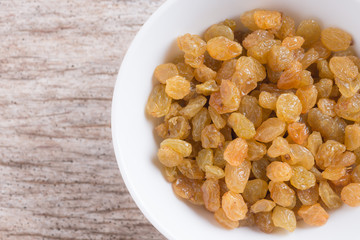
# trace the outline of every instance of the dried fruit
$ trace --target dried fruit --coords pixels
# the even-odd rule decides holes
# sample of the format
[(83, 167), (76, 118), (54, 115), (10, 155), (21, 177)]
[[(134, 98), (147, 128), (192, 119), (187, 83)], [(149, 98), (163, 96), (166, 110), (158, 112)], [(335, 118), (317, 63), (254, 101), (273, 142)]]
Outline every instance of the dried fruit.
[(179, 153), (184, 157), (188, 157), (191, 154), (192, 150), (192, 145), (189, 143), (185, 141), (177, 139), (166, 139), (161, 142), (160, 147), (161, 148), (165, 147), (165, 146), (170, 148)]
[(318, 202), (317, 204), (316, 204), (309, 206), (303, 206), (299, 209), (298, 213), (300, 217), (304, 219), (304, 222), (310, 225), (315, 226), (320, 226), (324, 225), (327, 221), (329, 217), (329, 216), (325, 210), (325, 208), (324, 210)]
[(179, 117), (174, 117), (168, 120), (168, 128), (166, 129), (167, 133), (166, 137), (170, 138), (185, 139), (189, 136), (190, 132), (190, 126), (188, 120), (181, 116), (177, 116)]
[(247, 157), (246, 159), (250, 161), (256, 161), (262, 158), (266, 153), (266, 145), (263, 144), (255, 141), (253, 140), (249, 140), (247, 141), (248, 145), (248, 152)]
[(177, 63), (176, 65), (179, 75), (184, 77), (188, 80), (191, 81), (194, 77), (194, 71), (192, 67), (185, 63), (181, 62)]
[(266, 169), (267, 175), (267, 176), (271, 181), (278, 182), (282, 182), (289, 181), (292, 175), (292, 169), (290, 165), (286, 163), (277, 161), (274, 161), (269, 164)]
[(299, 99), (295, 94), (285, 93), (286, 94), (281, 94), (278, 99), (276, 105), (276, 114), (278, 118), (284, 121), (289, 123), (298, 121), (300, 117), (300, 115), (302, 111), (302, 105)]
[(188, 34), (185, 34), (184, 36), (178, 37), (177, 42), (179, 49), (183, 51), (187, 54), (191, 55), (195, 57), (198, 57), (204, 54), (206, 50), (206, 42), (203, 40), (202, 40), (200, 36)]
[(287, 16), (283, 16), (282, 19), (282, 24), (280, 28), (275, 34), (279, 39), (284, 39), (287, 37), (291, 37), (295, 35), (295, 22), (291, 17)]
[(339, 208), (342, 204), (342, 202), (340, 198), (334, 191), (330, 186), (326, 180), (322, 181), (320, 181), (319, 190), (319, 194), (322, 200), (329, 209), (334, 209)]
[(290, 152), (290, 148), (289, 144), (287, 140), (281, 137), (276, 137), (273, 141), (267, 152), (267, 155), (272, 158), (274, 158), (278, 157), (282, 155), (288, 154)]
[(255, 58), (251, 57), (242, 56), (237, 60), (236, 67), (236, 71), (239, 76), (244, 82), (251, 81), (258, 82), (263, 80), (266, 76), (266, 72), (264, 66), (258, 61)]
[(225, 173), (223, 169), (217, 166), (211, 165), (205, 165), (205, 173), (206, 179), (220, 179), (225, 177)]
[(322, 98), (318, 101), (317, 105), (319, 109), (322, 113), (331, 117), (335, 117), (336, 115), (335, 111), (334, 110), (336, 102), (333, 100), (326, 98)]
[(269, 118), (261, 124), (261, 126), (257, 129), (255, 137), (255, 140), (266, 143), (273, 141), (275, 138), (284, 134), (286, 125), (283, 121), (277, 118)]
[(215, 126), (216, 125), (212, 124), (207, 126), (202, 130), (201, 135), (202, 148), (216, 148), (218, 147), (225, 142), (225, 138)]
[(316, 180), (315, 175), (301, 166), (297, 166), (293, 167), (293, 172), (292, 176), (290, 180), (291, 185), (292, 185), (296, 188), (301, 190), (305, 190), (315, 186)]
[(250, 96), (244, 96), (241, 100), (239, 108), (239, 112), (242, 114), (254, 124), (255, 128), (257, 128), (261, 125), (262, 121), (262, 110), (257, 101), (256, 97)]
[(228, 26), (221, 24), (215, 24), (211, 26), (210, 27), (205, 33), (204, 36), (205, 41), (209, 42), (208, 41), (216, 37), (222, 36), (228, 38), (228, 39), (233, 41), (234, 39), (234, 34), (232, 29)]
[(308, 47), (310, 46), (319, 40), (321, 32), (321, 30), (320, 26), (317, 21), (310, 19), (306, 20), (303, 20), (299, 25), (296, 32), (296, 35), (303, 37), (305, 41), (304, 43), (304, 47)]
[(295, 61), (291, 67), (283, 72), (280, 76), (279, 80), (277, 82), (277, 87), (280, 89), (284, 89), (299, 88), (301, 81), (301, 76), (303, 68), (301, 63), (297, 61)]
[(247, 11), (242, 14), (240, 18), (242, 24), (249, 29), (253, 31), (258, 30), (256, 29), (260, 29), (259, 28), (255, 22), (254, 16), (254, 12), (257, 10), (250, 10), (252, 11)]
[(222, 64), (216, 75), (216, 77), (215, 79), (218, 84), (221, 84), (221, 81), (224, 80), (231, 80), (232, 77), (235, 71), (237, 60), (235, 59), (230, 59), (232, 60), (224, 61)]
[(308, 149), (309, 149), (313, 156), (316, 156), (318, 150), (322, 143), (323, 143), (322, 140), (321, 134), (318, 132), (314, 131), (309, 135), (308, 139), (308, 143), (306, 147)]
[(315, 184), (314, 186), (304, 190), (299, 190), (298, 188), (297, 193), (298, 199), (300, 200), (303, 205), (313, 205), (317, 203), (319, 198), (319, 188), (318, 184)]
[(322, 175), (324, 179), (333, 180), (338, 180), (343, 177), (346, 173), (346, 168), (343, 166), (328, 166), (322, 173)]
[(273, 93), (270, 93), (266, 91), (262, 91), (259, 96), (259, 105), (264, 108), (272, 110), (275, 110), (276, 108), (277, 95)]
[(320, 146), (317, 153), (315, 157), (316, 163), (319, 168), (323, 170), (328, 167), (332, 165), (335, 160), (336, 156), (344, 152), (345, 152), (346, 148), (344, 145), (336, 141), (332, 140), (328, 140)]
[[(252, 169), (251, 169), (253, 174), (256, 178), (261, 179), (267, 181), (269, 180), (267, 176), (266, 175), (266, 170), (267, 166), (271, 163), (266, 159), (264, 158), (257, 161), (252, 162)], [(359, 172), (359, 177), (360, 175), (360, 170)], [(359, 178), (360, 180), (360, 177)]]
[(290, 137), (293, 141), (294, 142), (301, 145), (305, 143), (309, 135), (309, 130), (305, 124), (296, 122), (297, 123), (292, 123), (288, 125), (288, 133)]
[(204, 174), (199, 167), (195, 160), (188, 159), (184, 159), (177, 167), (180, 172), (186, 177), (190, 179), (200, 179), (200, 180), (204, 178)]
[(219, 91), (219, 86), (217, 85), (215, 80), (210, 80), (208, 81), (204, 82), (206, 83), (196, 85), (196, 93), (201, 94), (205, 96), (208, 96), (215, 92)]
[(248, 210), (247, 206), (241, 194), (230, 191), (229, 191), (222, 196), (222, 208), (224, 211), (227, 217), (233, 221), (236, 221), (244, 219)]
[(360, 121), (360, 94), (356, 93), (353, 97), (348, 98), (342, 97), (339, 99), (335, 107), (335, 111), (338, 116), (343, 118), (347, 120), (358, 122)]
[(203, 108), (192, 118), (191, 123), (192, 121), (192, 136), (194, 141), (200, 141), (201, 139), (201, 134), (204, 128), (210, 124), (211, 122), (210, 116), (207, 109), (205, 108)]
[(156, 67), (154, 72), (154, 76), (160, 83), (165, 84), (167, 79), (171, 78), (178, 75), (179, 73), (177, 68), (175, 64), (171, 63), (165, 63), (167, 64), (162, 64)]
[(179, 76), (175, 76), (171, 78), (166, 80), (166, 86), (165, 91), (168, 96), (174, 99), (181, 99), (185, 97), (186, 95), (190, 93), (190, 82), (183, 77)]
[(225, 181), (228, 188), (232, 191), (237, 193), (241, 193), (243, 192), (245, 188), (250, 175), (251, 164), (250, 162), (245, 160), (246, 161), (243, 161), (241, 165), (237, 167), (226, 164), (225, 171)]
[(262, 41), (257, 45), (255, 45), (249, 48), (248, 47), (247, 56), (251, 57), (250, 56), (257, 60), (262, 64), (266, 64), (268, 61), (268, 54), (272, 47), (272, 46), (281, 44), (281, 40), (267, 39)]
[(327, 48), (332, 51), (342, 51), (348, 49), (352, 41), (352, 38), (350, 34), (338, 28), (337, 28), (332, 27), (324, 29), (321, 33), (321, 41), (324, 45)]
[(209, 179), (203, 183), (203, 184), (201, 188), (203, 194), (203, 198), (205, 206), (206, 209), (212, 212), (216, 212), (220, 207), (220, 187), (217, 180)]
[(270, 212), (276, 205), (273, 201), (266, 199), (262, 199), (257, 201), (251, 206), (251, 211), (255, 213), (264, 212)]
[(284, 207), (288, 207), (293, 206), (296, 200), (296, 196), (294, 190), (289, 187), (286, 183), (280, 182), (270, 182), (269, 185), (270, 196), (273, 201), (277, 204)]
[(182, 154), (167, 146), (166, 146), (159, 148), (157, 155), (159, 160), (164, 166), (169, 167), (174, 167), (178, 165), (183, 161), (183, 157)]
[(273, 211), (272, 218), (274, 225), (274, 226), (278, 227), (283, 228), (291, 232), (292, 232), (295, 230), (296, 226), (296, 219), (295, 215), (293, 211), (283, 207), (277, 206)]
[(358, 124), (353, 124), (355, 125), (350, 125), (346, 126), (345, 131), (345, 145), (347, 149), (347, 150), (352, 151), (360, 147), (360, 125)]
[(292, 52), (285, 47), (283, 46), (273, 45), (271, 49), (268, 54), (268, 66), (274, 71), (278, 71), (276, 72), (282, 71), (291, 67), (291, 65), (294, 59)]
[(200, 168), (201, 170), (205, 172), (206, 171), (205, 167), (208, 165), (213, 165), (213, 150), (211, 149), (203, 149), (199, 151), (197, 156), (196, 159), (197, 164)]
[(207, 50), (210, 56), (215, 59), (223, 61), (232, 59), (233, 58), (239, 56), (242, 52), (242, 46), (238, 43), (234, 41), (232, 41), (225, 37), (221, 36), (213, 38), (207, 42)]
[(244, 139), (240, 138), (236, 138), (236, 139), (230, 142), (227, 146), (224, 152), (224, 158), (230, 165), (235, 166), (240, 166), (247, 156), (248, 149), (248, 145), (246, 141)]
[(281, 26), (281, 13), (276, 11), (260, 10), (258, 10), (254, 12), (254, 17), (255, 23), (259, 28), (264, 29), (279, 29)]
[(272, 218), (272, 214), (269, 212), (260, 212), (256, 214), (255, 215), (255, 222), (257, 226), (262, 232), (269, 233), (273, 232), (273, 231), (275, 227)]
[(194, 180), (183, 177), (179, 177), (177, 180), (172, 183), (172, 188), (176, 195), (180, 197), (188, 200), (194, 204), (199, 205), (200, 205), (204, 204), (202, 190), (201, 192), (202, 181), (200, 180)]
[(301, 60), (301, 63), (303, 67), (303, 69), (307, 69), (310, 65), (316, 62), (319, 57), (318, 51), (317, 53), (313, 47), (306, 52)]
[(233, 113), (229, 116), (228, 120), (228, 124), (234, 131), (239, 138), (248, 139), (250, 139), (254, 137), (256, 132), (255, 129), (254, 124), (242, 114), (240, 113)]
[(332, 90), (333, 85), (333, 81), (329, 79), (321, 79), (319, 82), (314, 84), (316, 88), (318, 91), (318, 97), (321, 98), (329, 98)]
[(187, 105), (179, 111), (180, 114), (186, 118), (189, 119), (195, 116), (203, 107), (206, 104), (207, 100), (204, 96), (199, 96), (192, 99), (190, 99)]
[(249, 49), (255, 46), (257, 46), (262, 42), (266, 40), (270, 40), (274, 39), (274, 35), (268, 31), (264, 30), (256, 30), (245, 37), (245, 38), (242, 42), (242, 44), (245, 49)]
[(296, 144), (290, 144), (290, 150), (289, 154), (286, 154), (282, 156), (282, 161), (283, 161), (291, 165), (298, 165), (302, 166), (308, 170), (310, 170), (314, 164), (314, 158), (311, 152), (306, 148), (300, 145)]
[(265, 198), (266, 195), (268, 190), (268, 185), (266, 181), (259, 179), (253, 179), (255, 180), (250, 180), (248, 181), (243, 193), (242, 194), (243, 197), (247, 203), (252, 204), (261, 199)]
[(360, 206), (360, 183), (350, 183), (350, 184), (344, 187), (341, 192), (341, 198), (345, 204), (346, 204), (352, 207)]
[(155, 86), (150, 95), (147, 103), (146, 108), (147, 113), (154, 117), (159, 118), (165, 116), (169, 111), (171, 105), (172, 99), (166, 94), (165, 89), (165, 85), (159, 84)]
[(289, 50), (300, 49), (304, 42), (305, 41), (303, 37), (299, 36), (295, 36), (293, 37), (286, 37), (282, 42), (282, 46), (284, 46), (288, 48)]
[(239, 225), (239, 221), (233, 221), (228, 218), (225, 213), (223, 209), (221, 208), (220, 208), (215, 212), (214, 216), (217, 222), (223, 227), (227, 229), (234, 229), (238, 227)]
[(334, 77), (334, 76), (330, 69), (329, 64), (327, 60), (318, 60), (317, 63), (317, 68), (319, 72), (319, 77), (323, 79), (333, 79)]

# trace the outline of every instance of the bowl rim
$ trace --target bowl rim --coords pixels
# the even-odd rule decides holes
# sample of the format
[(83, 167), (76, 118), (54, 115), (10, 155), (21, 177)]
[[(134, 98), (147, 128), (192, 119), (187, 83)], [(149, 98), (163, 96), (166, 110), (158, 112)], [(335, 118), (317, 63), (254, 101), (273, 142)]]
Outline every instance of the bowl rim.
[(137, 43), (141, 40), (147, 28), (151, 25), (153, 21), (176, 2), (176, 0), (166, 0), (161, 6), (156, 9), (154, 13), (150, 15), (150, 16), (141, 27), (131, 42), (121, 63), (120, 68), (117, 75), (115, 85), (113, 92), (112, 102), (111, 109), (111, 130), (113, 147), (117, 164), (127, 189), (135, 203), (140, 210), (151, 224), (164, 236), (168, 239), (172, 239), (173, 237), (168, 230), (155, 219), (145, 208), (141, 199), (133, 189), (132, 184), (126, 173), (121, 149), (117, 143), (119, 139), (116, 133), (115, 114), (114, 115), (116, 104), (115, 104), (118, 94), (122, 77), (124, 71), (123, 67), (123, 63), (127, 61)]

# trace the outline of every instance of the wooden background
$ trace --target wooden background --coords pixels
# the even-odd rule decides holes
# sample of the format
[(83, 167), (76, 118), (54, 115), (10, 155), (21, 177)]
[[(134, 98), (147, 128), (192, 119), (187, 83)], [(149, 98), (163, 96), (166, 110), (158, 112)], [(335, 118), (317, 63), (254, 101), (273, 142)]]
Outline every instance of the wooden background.
[(131, 41), (141, 26), (156, 9), (165, 1), (162, 0), (0, 0), (0, 239), (164, 239), (160, 233), (145, 219), (132, 200), (120, 176), (113, 152), (110, 123), (112, 93), (120, 63)]

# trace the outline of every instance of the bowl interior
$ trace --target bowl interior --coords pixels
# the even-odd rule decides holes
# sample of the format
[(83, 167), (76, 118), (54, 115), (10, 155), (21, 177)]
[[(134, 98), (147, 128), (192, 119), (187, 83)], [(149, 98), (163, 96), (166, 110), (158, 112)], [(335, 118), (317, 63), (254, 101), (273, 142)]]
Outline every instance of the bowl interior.
[(258, 0), (254, 1), (242, 0), (169, 0), (153, 15), (143, 27), (134, 40), (123, 62), (119, 73), (114, 92), (112, 111), (112, 130), (114, 147), (118, 164), (125, 182), (134, 200), (145, 215), (160, 232), (170, 239), (225, 239), (238, 239), (242, 236), (251, 237), (255, 239), (277, 239), (281, 238), (302, 239), (306, 237), (320, 237), (333, 239), (356, 231), (356, 222), (360, 215), (360, 209), (345, 207), (331, 213), (331, 217), (325, 226), (318, 228), (305, 227), (301, 223), (294, 233), (289, 234), (281, 231), (271, 235), (266, 235), (256, 230), (247, 228), (240, 228), (232, 231), (224, 230), (215, 223), (213, 216), (201, 207), (192, 206), (177, 198), (172, 191), (171, 186), (163, 177), (156, 159), (157, 145), (154, 135), (154, 120), (147, 117), (144, 110), (148, 96), (154, 84), (153, 71), (157, 65), (173, 59), (179, 52), (176, 46), (176, 37), (185, 33), (202, 34), (210, 25), (228, 18), (237, 19), (245, 11), (257, 8), (273, 9), (281, 11), (297, 20), (311, 18), (319, 20), (323, 27), (336, 26), (343, 28), (352, 34), (355, 41), (355, 48), (359, 51), (359, 46), (356, 41), (360, 38), (360, 33), (357, 29), (360, 18), (358, 11), (360, 7), (359, 1), (353, 0), (342, 1), (336, 0)]

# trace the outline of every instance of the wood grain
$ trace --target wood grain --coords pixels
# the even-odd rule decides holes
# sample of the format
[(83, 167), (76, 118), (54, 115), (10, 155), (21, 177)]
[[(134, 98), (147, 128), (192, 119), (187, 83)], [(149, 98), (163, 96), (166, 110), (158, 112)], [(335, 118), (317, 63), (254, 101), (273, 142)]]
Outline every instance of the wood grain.
[(120, 176), (112, 148), (110, 121), (111, 99), (117, 73), (122, 59), (132, 39), (143, 23), (165, 0), (0, 0), (0, 211), (0, 239), (165, 239), (145, 218), (132, 200)]

